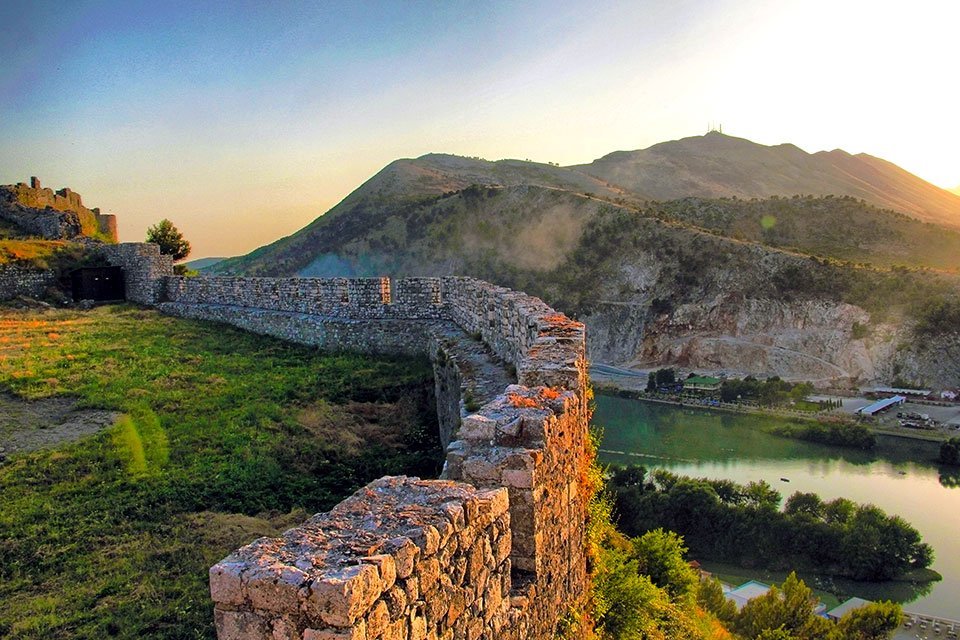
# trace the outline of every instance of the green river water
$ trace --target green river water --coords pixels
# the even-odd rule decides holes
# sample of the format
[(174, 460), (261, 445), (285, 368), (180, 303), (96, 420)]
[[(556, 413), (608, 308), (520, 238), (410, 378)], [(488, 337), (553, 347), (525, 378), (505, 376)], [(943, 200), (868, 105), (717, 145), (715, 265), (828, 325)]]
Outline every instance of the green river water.
[[(764, 479), (786, 498), (795, 491), (814, 492), (826, 500), (841, 497), (876, 505), (890, 514), (900, 515), (913, 525), (936, 552), (932, 568), (944, 576), (942, 581), (920, 585), (905, 583), (859, 583), (850, 581), (809, 579), (842, 597), (854, 595), (870, 599), (894, 599), (911, 612), (960, 620), (960, 476), (935, 464), (939, 444), (884, 436), (873, 453), (777, 437), (764, 432), (763, 425), (778, 422), (776, 418), (718, 412), (598, 395), (594, 423), (604, 429), (600, 457), (604, 463), (637, 464), (697, 477), (723, 478), (741, 482)], [(741, 571), (742, 575), (770, 580), (761, 572)]]

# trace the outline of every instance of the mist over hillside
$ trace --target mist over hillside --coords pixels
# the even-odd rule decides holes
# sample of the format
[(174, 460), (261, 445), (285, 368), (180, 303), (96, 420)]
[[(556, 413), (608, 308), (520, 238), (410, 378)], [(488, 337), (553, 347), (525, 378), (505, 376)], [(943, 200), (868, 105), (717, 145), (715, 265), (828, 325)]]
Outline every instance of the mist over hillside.
[[(717, 134), (660, 145), (654, 154), (675, 164), (686, 154), (684, 178), (659, 188), (647, 151), (613, 154), (593, 164), (574, 169), (514, 160), (496, 162), (438, 154), (395, 161), (301, 231), (242, 257), (226, 260), (211, 267), (213, 273), (279, 276), (473, 275), (539, 295), (552, 305), (587, 322), (592, 359), (630, 366), (676, 365), (716, 372), (768, 375), (830, 383), (856, 380), (960, 383), (960, 339), (952, 331), (954, 315), (960, 320), (960, 230), (929, 222), (931, 208), (936, 191), (957, 198), (882, 161), (837, 152), (810, 155), (792, 146), (767, 147)], [(921, 182), (907, 208), (880, 208), (851, 195), (813, 197), (812, 175), (823, 175), (843, 156), (853, 165), (880, 167), (863, 190), (890, 199), (904, 183)], [(685, 179), (691, 191), (726, 185), (723, 197), (688, 194), (679, 199), (656, 201), (650, 198), (680, 189)], [(741, 196), (747, 188), (774, 190), (789, 184), (805, 186), (806, 194), (778, 194), (763, 198)], [(740, 150), (722, 163), (717, 158), (729, 147)], [(600, 168), (600, 178), (583, 172)], [(714, 159), (695, 154), (706, 148)]]

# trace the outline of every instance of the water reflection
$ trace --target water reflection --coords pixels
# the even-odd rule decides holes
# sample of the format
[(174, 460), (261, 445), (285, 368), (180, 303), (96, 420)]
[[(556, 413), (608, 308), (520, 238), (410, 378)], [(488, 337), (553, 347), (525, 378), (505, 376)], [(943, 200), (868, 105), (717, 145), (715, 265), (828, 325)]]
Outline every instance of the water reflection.
[(700, 462), (720, 462), (726, 460), (772, 460), (795, 459), (833, 461), (838, 459), (854, 466), (867, 466), (881, 460), (895, 464), (932, 463), (937, 457), (938, 445), (934, 443), (882, 436), (878, 438), (878, 447), (870, 452), (778, 437), (764, 431), (785, 422), (779, 418), (741, 414), (724, 413), (693, 408), (641, 402), (617, 397), (599, 396), (594, 423), (605, 428), (604, 448), (621, 451), (625, 455), (637, 452), (620, 448), (642, 439), (646, 445), (642, 457), (670, 459), (689, 459), (691, 450), (696, 452), (695, 459)]

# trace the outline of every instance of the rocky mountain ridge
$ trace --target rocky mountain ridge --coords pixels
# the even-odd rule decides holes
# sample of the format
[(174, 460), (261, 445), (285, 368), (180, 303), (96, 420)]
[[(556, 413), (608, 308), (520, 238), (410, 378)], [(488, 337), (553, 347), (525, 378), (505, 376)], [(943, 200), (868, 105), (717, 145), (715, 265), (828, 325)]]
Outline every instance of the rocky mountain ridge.
[(591, 163), (572, 167), (587, 174), (609, 181), (635, 193), (657, 200), (669, 200), (693, 196), (712, 198), (728, 197), (757, 198), (798, 194), (848, 196), (863, 199), (877, 206), (902, 212), (921, 220), (958, 227), (960, 223), (960, 196), (935, 186), (885, 160), (863, 153), (855, 155), (839, 149), (809, 153), (792, 144), (768, 146), (715, 132), (658, 144), (642, 150), (614, 152)]

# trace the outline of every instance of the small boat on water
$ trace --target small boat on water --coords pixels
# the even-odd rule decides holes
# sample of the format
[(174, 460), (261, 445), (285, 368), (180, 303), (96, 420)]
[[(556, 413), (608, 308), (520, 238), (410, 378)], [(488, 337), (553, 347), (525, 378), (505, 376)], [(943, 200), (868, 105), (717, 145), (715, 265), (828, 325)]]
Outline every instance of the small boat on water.
[(782, 477), (779, 479), (783, 482), (785, 482), (789, 483), (791, 481), (788, 478)]

